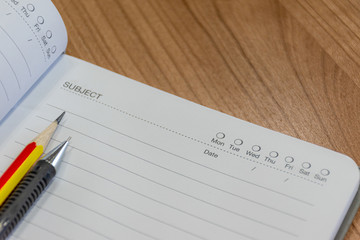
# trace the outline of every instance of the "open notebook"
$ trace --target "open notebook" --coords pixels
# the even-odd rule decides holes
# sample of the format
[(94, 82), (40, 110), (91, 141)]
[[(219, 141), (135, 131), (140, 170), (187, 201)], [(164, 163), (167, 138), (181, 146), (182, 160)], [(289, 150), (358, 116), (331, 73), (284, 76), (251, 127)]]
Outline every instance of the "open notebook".
[(64, 54), (67, 40), (66, 31), (61, 18), (50, 0), (33, 1), (11, 0), (0, 0), (0, 114), (3, 119), (0, 124), (0, 172), (4, 171), (26, 144), (64, 110), (66, 115), (54, 136), (50, 148), (71, 135), (72, 141), (59, 172), (51, 185), (12, 235), (13, 239), (244, 239), (256, 240), (267, 239), (324, 239), (341, 238), (357, 209), (357, 201), (353, 201), (359, 186), (359, 171), (357, 165), (349, 158), (341, 154), (252, 124), (201, 106), (145, 85)]

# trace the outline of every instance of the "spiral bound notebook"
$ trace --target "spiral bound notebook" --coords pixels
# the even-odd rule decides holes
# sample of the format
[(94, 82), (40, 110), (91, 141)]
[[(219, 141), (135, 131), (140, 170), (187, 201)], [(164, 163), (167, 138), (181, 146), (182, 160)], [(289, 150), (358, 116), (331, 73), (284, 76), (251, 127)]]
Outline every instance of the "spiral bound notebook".
[(0, 123), (0, 171), (4, 171), (26, 144), (63, 111), (67, 111), (52, 141), (53, 146), (69, 136), (73, 137), (57, 177), (13, 234), (12, 239), (260, 239), (342, 239), (358, 207), (359, 170), (354, 161), (344, 155), (243, 121), (185, 100), (64, 54), (67, 39), (65, 28), (59, 15), (50, 1), (20, 1), (0, 0), (0, 43), (0, 73), (0, 112), (3, 119)]

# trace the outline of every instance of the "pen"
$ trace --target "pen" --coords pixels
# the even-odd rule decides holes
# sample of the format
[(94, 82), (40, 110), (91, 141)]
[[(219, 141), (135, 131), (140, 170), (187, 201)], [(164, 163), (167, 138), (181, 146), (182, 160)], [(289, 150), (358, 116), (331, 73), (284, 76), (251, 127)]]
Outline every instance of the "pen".
[(64, 112), (55, 120), (44, 130), (30, 143), (27, 145), (19, 155), (8, 168), (0, 178), (0, 205), (2, 204), (26, 173), (43, 153), (57, 127), (66, 112)]
[(7, 238), (35, 201), (45, 189), (55, 175), (69, 142), (70, 138), (63, 142), (47, 154), (36, 163), (20, 182), (1, 207), (0, 210), (0, 239), (3, 240)]

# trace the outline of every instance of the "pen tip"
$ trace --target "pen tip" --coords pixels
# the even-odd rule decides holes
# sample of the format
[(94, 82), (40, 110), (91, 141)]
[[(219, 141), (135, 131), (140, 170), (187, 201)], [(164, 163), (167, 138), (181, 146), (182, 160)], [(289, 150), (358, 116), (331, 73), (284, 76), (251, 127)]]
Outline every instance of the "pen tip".
[(46, 161), (52, 165), (53, 165), (56, 170), (59, 166), (66, 149), (69, 144), (68, 140), (66, 140), (50, 151), (43, 157), (41, 159)]
[(72, 138), (70, 135), (66, 141), (69, 142)]
[(65, 114), (65, 110), (55, 121), (59, 124)]

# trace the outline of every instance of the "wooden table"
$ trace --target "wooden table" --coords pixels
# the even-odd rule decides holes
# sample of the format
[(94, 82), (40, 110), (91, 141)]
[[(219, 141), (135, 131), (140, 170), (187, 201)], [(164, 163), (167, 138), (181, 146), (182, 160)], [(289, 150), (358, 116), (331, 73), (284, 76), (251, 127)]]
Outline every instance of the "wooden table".
[[(153, 0), (54, 0), (68, 28), (69, 41), (67, 53), (176, 95), (247, 121), (344, 153), (360, 164), (360, 123), (360, 2), (352, 0)], [(352, 240), (360, 239), (360, 213), (356, 218), (345, 239)]]

